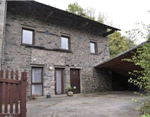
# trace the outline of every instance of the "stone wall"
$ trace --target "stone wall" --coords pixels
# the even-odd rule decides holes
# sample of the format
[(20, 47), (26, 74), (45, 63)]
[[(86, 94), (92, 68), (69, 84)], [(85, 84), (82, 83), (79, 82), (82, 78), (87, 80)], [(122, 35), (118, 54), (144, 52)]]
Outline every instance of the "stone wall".
[[(112, 83), (112, 77), (113, 79), (112, 71), (108, 69), (94, 69), (93, 73), (94, 71), (94, 76), (96, 80), (98, 76), (99, 77), (98, 80), (98, 82), (96, 82), (97, 84), (98, 87), (97, 87), (96, 91), (101, 91), (99, 92), (104, 91), (112, 91), (113, 90)], [(99, 83), (101, 85), (98, 86)]]
[[(37, 19), (33, 17), (26, 17), (22, 15), (18, 15), (14, 14), (10, 11), (8, 11), (7, 16), (6, 38), (5, 51), (5, 67), (8, 68), (19, 69), (19, 71), (26, 70), (28, 74), (29, 90), (31, 92), (31, 69), (33, 65), (39, 66), (43, 65), (44, 75), (43, 73), (44, 83), (44, 95), (46, 95), (49, 91), (52, 95), (55, 94), (54, 90), (55, 88), (54, 83), (55, 85), (54, 74), (55, 68), (60, 67), (65, 68), (64, 72), (64, 76), (65, 80), (64, 79), (65, 89), (70, 83), (70, 68), (75, 68), (80, 69), (81, 75), (80, 77), (81, 81), (81, 92), (84, 93), (89, 92), (110, 90), (112, 88), (108, 88), (108, 84), (107, 81), (99, 71), (97, 71), (93, 68), (95, 64), (105, 61), (109, 58), (109, 54), (108, 39), (105, 37), (101, 37), (96, 34), (91, 33), (80, 29), (80, 30), (71, 26), (58, 25), (58, 23), (54, 21), (48, 20)], [(41, 49), (34, 46), (32, 47), (26, 46), (21, 44), (21, 40), (22, 28), (27, 28), (35, 30), (35, 45), (39, 47), (44, 47), (48, 49)], [(71, 53), (66, 52), (62, 52), (54, 50), (55, 49), (60, 48), (61, 35), (69, 35), (71, 39)], [(97, 42), (98, 48), (98, 55), (90, 54), (90, 41), (93, 40)], [(51, 33), (55, 33), (55, 35), (47, 35), (44, 33), (39, 33), (40, 31), (44, 31), (48, 29)], [(53, 66), (53, 70), (49, 70), (49, 66)]]
[(1, 64), (2, 60), (2, 46), (3, 38), (5, 38), (5, 34), (4, 36), (5, 32), (4, 34), (5, 28), (5, 21), (6, 13), (6, 9), (7, 5), (6, 7), (6, 2), (7, 1), (3, 0), (1, 1), (0, 2), (0, 68), (1, 70), (1, 66), (2, 62)]

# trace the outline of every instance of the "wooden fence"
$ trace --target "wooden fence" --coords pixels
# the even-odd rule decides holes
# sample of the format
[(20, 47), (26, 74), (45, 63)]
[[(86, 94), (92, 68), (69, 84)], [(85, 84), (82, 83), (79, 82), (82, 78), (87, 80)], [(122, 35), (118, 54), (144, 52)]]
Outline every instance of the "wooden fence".
[[(3, 117), (11, 115), (13, 117), (26, 117), (26, 87), (27, 77), (27, 73), (25, 72), (21, 72), (21, 78), (19, 78), (19, 72), (17, 71), (10, 71), (10, 73), (7, 69), (4, 73), (3, 71), (0, 71), (0, 117)], [(4, 74), (5, 73), (5, 76)]]

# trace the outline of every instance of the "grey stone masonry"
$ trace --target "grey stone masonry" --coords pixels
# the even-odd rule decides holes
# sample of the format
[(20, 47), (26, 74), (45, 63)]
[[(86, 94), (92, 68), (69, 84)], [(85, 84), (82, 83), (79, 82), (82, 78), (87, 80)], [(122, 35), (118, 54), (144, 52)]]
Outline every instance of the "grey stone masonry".
[[(55, 95), (55, 68), (64, 68), (64, 91), (70, 84), (70, 69), (72, 68), (76, 69), (80, 69), (80, 77), (81, 93), (100, 91), (112, 90), (111, 87), (111, 82), (109, 78), (105, 79), (105, 75), (101, 72), (94, 69), (94, 65), (105, 60), (109, 59), (109, 48), (108, 41), (107, 37), (102, 37), (97, 34), (84, 30), (76, 28), (72, 26), (67, 26), (59, 21), (51, 20), (53, 19), (47, 20), (43, 20), (41, 17), (37, 18), (33, 16), (28, 16), (21, 14), (14, 13), (13, 8), (12, 10), (8, 10), (6, 23), (5, 54), (5, 68), (14, 69), (19, 69), (19, 71), (26, 70), (28, 74), (28, 78), (29, 86), (28, 85), (29, 94), (31, 94), (31, 81), (32, 77), (31, 72), (32, 67), (38, 66), (39, 67), (43, 67), (43, 91), (45, 96), (49, 91), (53, 95)], [(22, 44), (22, 28), (25, 28), (34, 30), (34, 45), (30, 45), (30, 46)], [(71, 46), (71, 51), (64, 51), (60, 49), (61, 45), (61, 35), (69, 37)], [(97, 43), (98, 53), (96, 54), (90, 54), (90, 41), (93, 41)], [(49, 30), (51, 34), (46, 36), (45, 32), (47, 30)], [(99, 30), (104, 32), (107, 30)]]
[(6, 1), (5, 0), (1, 0), (0, 3), (0, 70), (1, 68), (2, 60), (2, 56), (3, 52), (2, 54), (3, 51), (2, 46), (3, 48), (2, 42), (3, 44), (3, 40), (5, 37), (5, 24), (6, 12), (6, 8), (7, 10), (6, 6), (7, 8)]

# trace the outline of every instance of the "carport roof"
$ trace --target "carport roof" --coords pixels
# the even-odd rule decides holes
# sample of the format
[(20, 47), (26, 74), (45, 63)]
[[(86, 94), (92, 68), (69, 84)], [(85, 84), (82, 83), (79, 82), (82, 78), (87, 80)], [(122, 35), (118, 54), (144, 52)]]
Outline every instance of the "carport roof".
[(109, 59), (109, 60), (102, 63), (97, 63), (99, 64), (95, 65), (95, 68), (100, 69), (109, 69), (113, 71), (128, 77), (129, 76), (129, 72), (135, 70), (143, 70), (138, 66), (134, 65), (134, 63), (132, 62), (122, 61), (122, 59), (129, 58), (131, 58), (133, 54), (132, 52), (135, 52), (137, 48), (141, 46), (145, 43), (148, 41), (144, 42), (124, 52), (111, 59)]

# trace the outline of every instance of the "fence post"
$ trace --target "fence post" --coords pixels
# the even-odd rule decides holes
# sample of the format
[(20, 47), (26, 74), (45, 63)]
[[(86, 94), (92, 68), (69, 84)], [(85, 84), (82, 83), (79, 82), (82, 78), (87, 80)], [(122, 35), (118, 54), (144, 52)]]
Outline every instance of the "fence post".
[(21, 117), (26, 117), (26, 85), (27, 77), (27, 73), (26, 72), (22, 72), (21, 75)]
[[(3, 99), (3, 82), (0, 82), (0, 113), (2, 113), (2, 109)], [(3, 78), (3, 72), (4, 71), (0, 70), (0, 78)]]
[[(5, 82), (5, 111), (3, 112), (8, 113), (8, 104), (10, 103), (9, 100), (9, 95), (10, 91), (9, 93), (10, 85), (10, 83), (8, 81), (7, 85)], [(5, 79), (8, 80), (9, 80), (9, 71), (7, 69), (5, 72)], [(4, 86), (3, 87), (4, 89)]]

